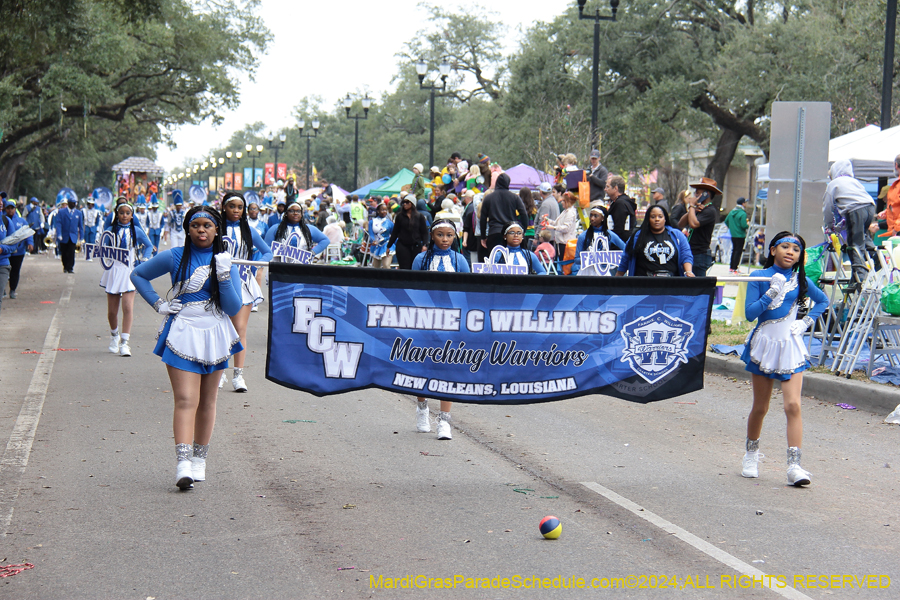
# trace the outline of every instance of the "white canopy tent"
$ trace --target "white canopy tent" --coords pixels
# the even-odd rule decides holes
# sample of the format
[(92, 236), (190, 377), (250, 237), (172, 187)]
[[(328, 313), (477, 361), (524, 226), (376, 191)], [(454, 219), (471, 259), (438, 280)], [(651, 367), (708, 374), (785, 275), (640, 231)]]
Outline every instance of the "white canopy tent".
[[(828, 158), (829, 164), (841, 159), (850, 160), (853, 166), (854, 176), (862, 181), (876, 181), (879, 177), (894, 178), (893, 160), (900, 152), (900, 125), (883, 131), (876, 125), (868, 125), (857, 130), (830, 140)], [(757, 182), (769, 182), (769, 163), (757, 166)]]

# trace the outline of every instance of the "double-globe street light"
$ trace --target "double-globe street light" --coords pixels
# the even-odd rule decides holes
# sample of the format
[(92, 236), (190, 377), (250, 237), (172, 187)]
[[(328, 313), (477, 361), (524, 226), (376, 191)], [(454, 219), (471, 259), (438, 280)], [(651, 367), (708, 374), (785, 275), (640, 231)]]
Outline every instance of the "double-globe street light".
[(415, 66), (419, 82), (420, 89), (426, 90), (430, 90), (430, 130), (429, 159), (428, 163), (429, 167), (434, 165), (434, 144), (435, 122), (435, 96), (447, 96), (451, 94), (437, 93), (437, 89), (443, 92), (446, 88), (446, 81), (452, 68), (446, 59), (442, 60), (439, 69), (441, 85), (437, 87), (436, 82), (426, 85), (424, 83), (424, 79), (428, 71), (428, 66), (421, 58)]
[(248, 156), (252, 157), (251, 179), (248, 185), (245, 181), (245, 186), (255, 190), (256, 184), (256, 175), (255, 162), (257, 157), (260, 156), (264, 148), (261, 144), (255, 146), (251, 144), (247, 144), (245, 147)]
[(593, 57), (592, 80), (591, 146), (592, 149), (599, 148), (598, 110), (599, 98), (599, 60), (600, 38), (600, 21), (616, 21), (616, 15), (620, 0), (610, 0), (609, 4), (612, 12), (612, 16), (602, 16), (597, 8), (594, 15), (585, 15), (584, 11), (586, 0), (578, 0), (579, 19), (584, 20), (594, 20)]
[(280, 149), (283, 149), (286, 141), (286, 134), (283, 133), (279, 135), (278, 142), (275, 141), (274, 134), (270, 132), (267, 139), (269, 149), (274, 149), (274, 173), (276, 181), (278, 180), (277, 174), (278, 170), (278, 154)]
[(306, 124), (305, 120), (300, 120), (298, 125), (299, 133), (301, 138), (306, 138), (307, 142), (306, 173), (306, 189), (310, 189), (310, 142), (311, 138), (316, 137), (318, 133), (320, 122), (317, 118), (314, 118), (311, 124), (313, 130), (312, 134), (308, 133), (304, 134), (303, 132)]
[(353, 102), (349, 92), (343, 101), (343, 106), (346, 111), (347, 119), (354, 119), (355, 125), (354, 158), (354, 173), (353, 186), (351, 189), (356, 190), (358, 187), (358, 143), (359, 121), (367, 119), (368, 112), (371, 106), (371, 100), (367, 95), (361, 100), (364, 113), (362, 117), (358, 113), (352, 117), (350, 113)]
[[(230, 151), (226, 151), (226, 157), (231, 161), (232, 167), (232, 190), (240, 191), (236, 186), (235, 172), (236, 168), (236, 164), (239, 162), (243, 155), (243, 153), (239, 151), (234, 154)], [(234, 160), (231, 160), (233, 156), (234, 156)]]

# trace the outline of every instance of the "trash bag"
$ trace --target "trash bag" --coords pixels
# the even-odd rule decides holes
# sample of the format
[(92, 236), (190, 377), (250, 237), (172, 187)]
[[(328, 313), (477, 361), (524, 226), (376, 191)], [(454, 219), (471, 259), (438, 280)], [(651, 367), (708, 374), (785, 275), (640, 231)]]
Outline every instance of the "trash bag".
[(825, 260), (827, 254), (827, 250), (824, 243), (806, 249), (805, 265), (804, 266), (806, 276), (811, 279), (814, 283), (818, 283), (819, 278), (823, 275)]
[(893, 412), (888, 415), (884, 420), (885, 423), (894, 424), (900, 424), (900, 405), (898, 405)]
[(882, 291), (880, 300), (883, 310), (889, 314), (895, 316), (900, 316), (900, 283), (892, 283), (885, 286)]

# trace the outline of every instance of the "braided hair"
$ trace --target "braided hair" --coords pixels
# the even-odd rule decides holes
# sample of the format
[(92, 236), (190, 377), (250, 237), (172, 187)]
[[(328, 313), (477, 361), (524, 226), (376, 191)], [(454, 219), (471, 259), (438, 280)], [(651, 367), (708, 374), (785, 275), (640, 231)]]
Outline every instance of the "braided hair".
[[(591, 208), (590, 212), (601, 211), (602, 217), (600, 229), (603, 234), (608, 234), (608, 218), (609, 214), (607, 208), (599, 205)], [(594, 228), (589, 225), (585, 231), (584, 246), (584, 250), (591, 250), (594, 239)]]
[[(449, 249), (452, 253), (452, 264), (455, 272), (459, 272), (458, 266), (459, 254), (456, 250), (460, 240), (456, 234), (456, 225), (449, 219), (442, 218), (435, 220), (429, 231), (433, 232), (436, 228), (449, 226), (453, 229), (456, 240)], [(435, 243), (432, 235), (430, 237), (423, 262), (424, 270), (429, 270), (430, 265), (434, 255), (434, 249)]]
[[(285, 207), (285, 213), (279, 224), (278, 228), (274, 237), (274, 241), (284, 241), (287, 236), (287, 230), (289, 225), (287, 213), (290, 206), (294, 205), (301, 206), (298, 202), (294, 201)], [(312, 251), (314, 246), (311, 233), (305, 219), (303, 217), (302, 212), (303, 208), (301, 207), (301, 217), (298, 224), (301, 230), (302, 235), (306, 242), (308, 251)]]
[(801, 251), (798, 261), (793, 265), (792, 270), (798, 272), (798, 296), (797, 301), (798, 307), (804, 307), (806, 302), (808, 288), (808, 284), (805, 272), (805, 261), (806, 241), (798, 234), (787, 231), (783, 231), (778, 233), (773, 237), (768, 246), (769, 252), (765, 263), (764, 268), (771, 268), (774, 264), (774, 255), (772, 251), (776, 246), (780, 244), (783, 238), (792, 237), (800, 241)]
[[(187, 211), (183, 220), (183, 227), (185, 231), (189, 230), (191, 220), (194, 215), (199, 212), (207, 213), (211, 216), (216, 228), (216, 235), (213, 239), (212, 249), (213, 253), (210, 263), (211, 274), (210, 278), (210, 298), (205, 308), (212, 311), (217, 315), (224, 314), (221, 303), (218, 278), (216, 276), (216, 264), (215, 255), (225, 251), (223, 238), (221, 234), (225, 226), (222, 217), (218, 211), (211, 206), (196, 206)], [(191, 262), (192, 244), (189, 231), (185, 238), (181, 259), (175, 273), (174, 283), (167, 294), (167, 300), (171, 294), (173, 299), (177, 294), (176, 287), (188, 278), (187, 270)]]
[(112, 221), (112, 231), (116, 237), (116, 246), (119, 242), (119, 230), (125, 226), (119, 223), (119, 209), (122, 207), (126, 207), (132, 211), (132, 218), (127, 227), (130, 229), (130, 241), (132, 248), (136, 248), (137, 241), (134, 222), (134, 209), (127, 201), (116, 205), (114, 217)]
[[(225, 208), (228, 202), (235, 197), (242, 201), (243, 206), (238, 225), (241, 232), (241, 245), (246, 253), (242, 256), (248, 259), (252, 259), (253, 253), (253, 245), (252, 234), (247, 215), (247, 203), (242, 193), (231, 191), (225, 194), (221, 202), (223, 218), (225, 214)], [(236, 248), (232, 250), (234, 257), (243, 258)], [(225, 229), (222, 233), (227, 233), (227, 223), (223, 222)]]

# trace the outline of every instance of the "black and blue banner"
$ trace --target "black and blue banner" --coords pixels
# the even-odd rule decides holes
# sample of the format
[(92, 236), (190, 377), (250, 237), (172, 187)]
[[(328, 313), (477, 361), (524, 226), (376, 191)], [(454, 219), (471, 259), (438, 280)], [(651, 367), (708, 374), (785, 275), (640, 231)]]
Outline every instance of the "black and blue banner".
[(321, 396), (374, 387), (412, 395), (470, 403), (499, 404), (528, 404), (599, 393), (641, 403), (666, 399), (702, 389), (707, 334), (715, 287), (714, 278), (552, 277), (383, 270), (271, 263), (267, 379), (281, 385)]

